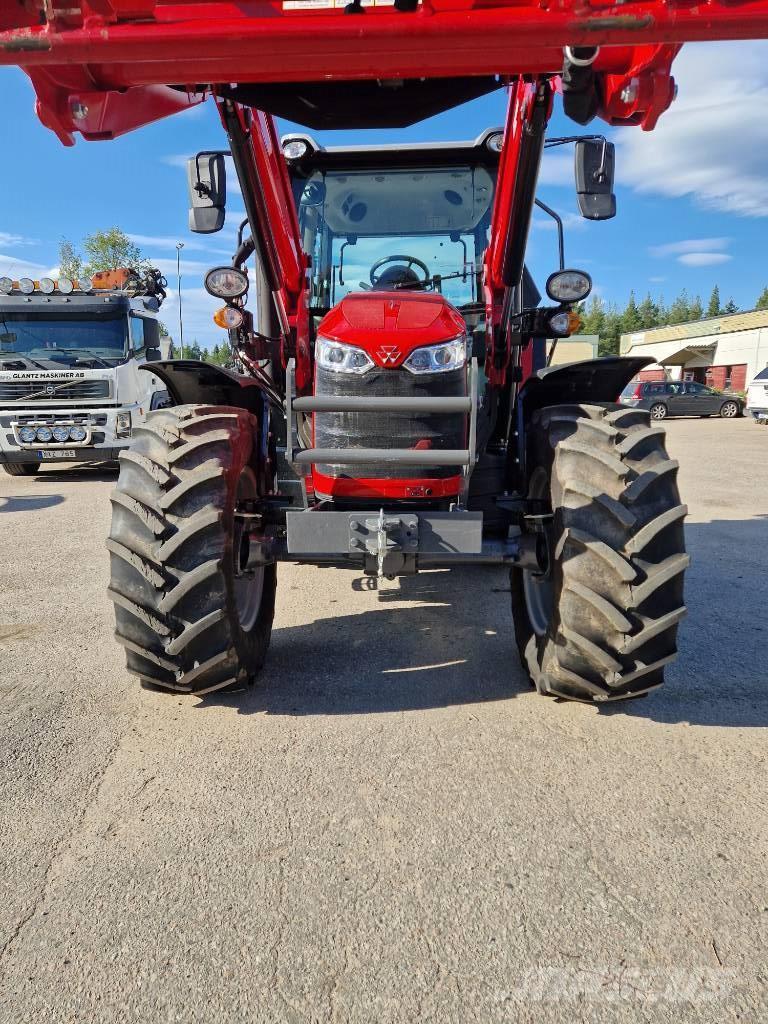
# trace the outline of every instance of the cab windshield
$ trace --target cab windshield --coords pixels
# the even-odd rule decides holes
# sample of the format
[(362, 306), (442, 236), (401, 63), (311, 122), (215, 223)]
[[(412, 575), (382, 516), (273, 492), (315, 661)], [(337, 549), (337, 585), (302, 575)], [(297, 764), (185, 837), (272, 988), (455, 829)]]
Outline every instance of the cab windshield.
[(102, 365), (113, 366), (125, 358), (127, 346), (127, 317), (123, 314), (117, 314), (82, 317), (64, 317), (29, 310), (24, 312), (0, 311), (0, 361), (19, 361), (49, 369), (88, 365), (95, 366)]
[(437, 291), (459, 308), (480, 301), (479, 276), (488, 239), (494, 184), (492, 173), (486, 167), (465, 165), (351, 170), (313, 170), (308, 176), (293, 178), (304, 250), (312, 256), (312, 308), (317, 314), (328, 310), (347, 294), (371, 289)]

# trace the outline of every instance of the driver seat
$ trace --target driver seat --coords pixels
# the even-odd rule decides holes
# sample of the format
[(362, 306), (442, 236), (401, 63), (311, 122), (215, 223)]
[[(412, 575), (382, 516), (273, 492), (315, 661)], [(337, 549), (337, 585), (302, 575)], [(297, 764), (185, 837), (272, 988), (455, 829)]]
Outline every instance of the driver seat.
[(375, 289), (385, 291), (400, 290), (405, 286), (410, 290), (424, 290), (424, 283), (417, 273), (410, 267), (403, 265), (394, 265), (383, 270), (376, 280)]

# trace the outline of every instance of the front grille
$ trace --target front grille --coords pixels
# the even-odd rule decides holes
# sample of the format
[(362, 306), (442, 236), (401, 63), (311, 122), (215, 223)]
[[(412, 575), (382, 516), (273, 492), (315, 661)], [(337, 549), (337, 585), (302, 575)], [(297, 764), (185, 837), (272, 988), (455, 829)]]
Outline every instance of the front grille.
[[(68, 400), (82, 400), (108, 398), (110, 391), (110, 382), (106, 380), (79, 380), (63, 385), (60, 380), (17, 381), (0, 381), (0, 402), (25, 400), (46, 402)], [(55, 388), (52, 394), (46, 389)]]
[[(436, 449), (461, 449), (466, 447), (466, 417), (454, 414), (422, 415), (404, 412), (364, 412), (350, 413), (316, 413), (314, 445), (319, 448), (400, 448), (429, 447)], [(318, 366), (316, 373), (316, 392), (318, 396), (349, 397), (458, 397), (466, 395), (466, 369), (434, 374), (415, 375), (402, 368), (387, 370), (376, 368), (361, 376), (330, 371)], [(353, 466), (321, 465), (317, 467), (320, 473), (337, 478), (380, 479), (441, 478), (455, 476), (458, 471), (455, 466), (415, 467), (375, 464)]]

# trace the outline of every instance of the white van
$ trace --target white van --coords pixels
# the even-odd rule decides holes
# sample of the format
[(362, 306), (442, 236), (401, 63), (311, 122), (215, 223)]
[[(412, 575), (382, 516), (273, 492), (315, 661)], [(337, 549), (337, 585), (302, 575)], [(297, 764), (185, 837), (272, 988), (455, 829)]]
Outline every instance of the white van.
[(747, 391), (747, 410), (759, 424), (768, 425), (768, 366), (758, 373), (749, 385)]

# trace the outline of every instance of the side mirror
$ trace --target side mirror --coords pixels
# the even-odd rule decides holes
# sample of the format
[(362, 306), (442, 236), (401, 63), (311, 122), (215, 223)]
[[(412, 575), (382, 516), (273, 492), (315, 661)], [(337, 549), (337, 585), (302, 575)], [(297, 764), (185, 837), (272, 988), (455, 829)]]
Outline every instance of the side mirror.
[(226, 201), (226, 179), (225, 154), (220, 152), (203, 152), (188, 160), (187, 169), (189, 200), (189, 228), (191, 232), (208, 234), (220, 231), (224, 224)]
[(149, 362), (160, 361), (162, 358), (162, 354), (160, 348), (148, 347), (146, 350), (146, 361)]
[(615, 148), (613, 144), (601, 139), (580, 139), (575, 146), (575, 174), (577, 198), (581, 214), (584, 218), (597, 221), (611, 219), (616, 215), (616, 199), (613, 192), (615, 169)]

